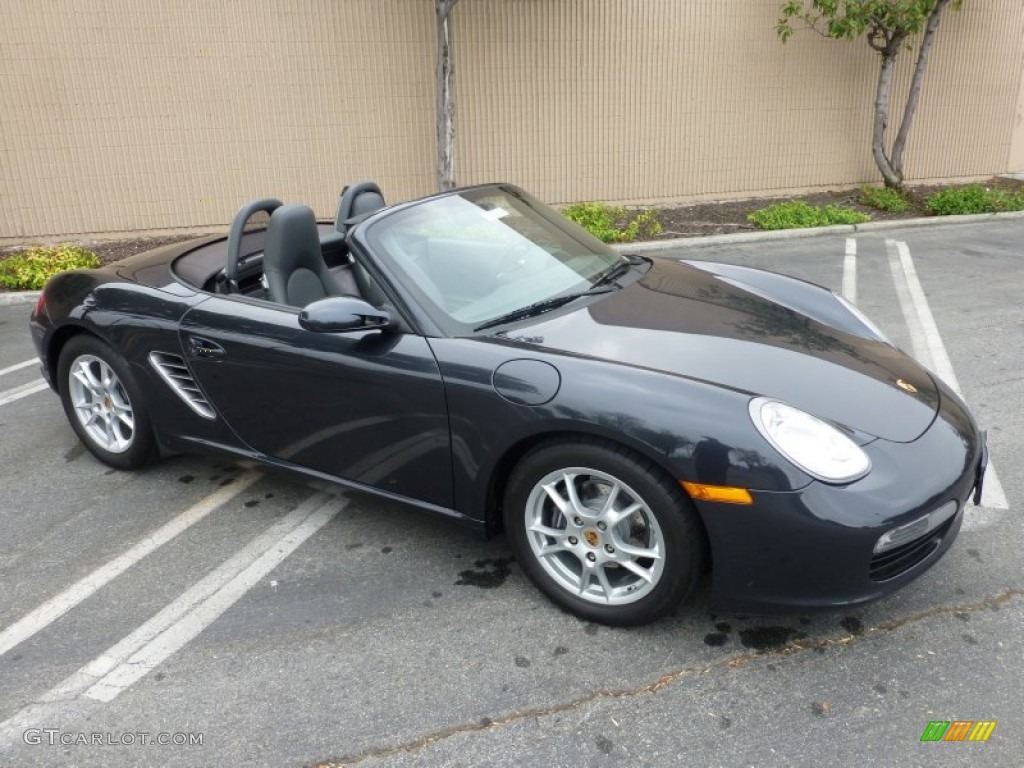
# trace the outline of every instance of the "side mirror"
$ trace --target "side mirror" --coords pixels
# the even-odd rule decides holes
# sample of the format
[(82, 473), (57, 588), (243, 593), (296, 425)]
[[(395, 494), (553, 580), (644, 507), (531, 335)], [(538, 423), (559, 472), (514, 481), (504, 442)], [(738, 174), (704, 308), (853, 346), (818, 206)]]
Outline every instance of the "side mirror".
[(308, 331), (327, 333), (356, 330), (385, 329), (392, 325), (391, 317), (387, 312), (378, 309), (361, 299), (353, 297), (329, 297), (310, 303), (299, 313), (299, 325)]

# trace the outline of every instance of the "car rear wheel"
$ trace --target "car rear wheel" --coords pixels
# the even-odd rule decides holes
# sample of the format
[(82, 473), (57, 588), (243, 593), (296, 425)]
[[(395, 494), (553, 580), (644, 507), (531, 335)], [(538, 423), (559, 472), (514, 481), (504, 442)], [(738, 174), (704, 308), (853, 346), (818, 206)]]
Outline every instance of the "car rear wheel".
[(702, 526), (687, 496), (653, 464), (618, 446), (595, 441), (547, 444), (527, 455), (512, 472), (504, 503), (505, 528), (524, 572), (549, 597), (565, 609), (587, 619), (620, 626), (645, 624), (666, 614), (688, 596), (703, 570), (705, 542)]
[(72, 338), (62, 350), (58, 365), (58, 380), (63, 407), (73, 429), (91, 453), (106, 464), (121, 469), (132, 469), (144, 465), (155, 456), (155, 444), (149, 419), (143, 407), (143, 399), (125, 361), (107, 345), (94, 337), (81, 335)]

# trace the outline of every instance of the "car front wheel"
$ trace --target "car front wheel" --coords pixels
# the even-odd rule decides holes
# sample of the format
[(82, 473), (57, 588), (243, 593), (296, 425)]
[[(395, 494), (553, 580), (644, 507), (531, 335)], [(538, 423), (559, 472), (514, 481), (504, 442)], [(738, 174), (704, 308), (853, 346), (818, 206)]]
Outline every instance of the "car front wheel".
[(506, 529), (522, 569), (541, 590), (563, 608), (590, 620), (621, 626), (645, 624), (668, 613), (689, 594), (702, 572), (705, 548), (703, 530), (687, 496), (653, 464), (627, 450), (597, 441), (547, 444), (527, 455), (514, 470), (506, 492), (504, 511)]
[(62, 350), (58, 365), (58, 380), (63, 407), (73, 429), (91, 453), (108, 465), (121, 469), (134, 469), (147, 463), (155, 454), (155, 445), (149, 420), (143, 407), (142, 396), (124, 360), (107, 345), (94, 337), (82, 335), (71, 339)]

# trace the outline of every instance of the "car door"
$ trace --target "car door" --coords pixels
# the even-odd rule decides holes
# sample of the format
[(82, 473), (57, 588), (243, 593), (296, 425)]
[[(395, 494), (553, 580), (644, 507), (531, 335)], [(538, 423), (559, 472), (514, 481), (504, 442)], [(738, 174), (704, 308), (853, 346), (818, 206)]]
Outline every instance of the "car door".
[(181, 322), (181, 342), (193, 371), (209, 398), (237, 435), (255, 451), (321, 472), (449, 508), (453, 506), (450, 437), (443, 386), (438, 367), (425, 337), (389, 330), (318, 333), (302, 329), (295, 309), (234, 297), (215, 296), (190, 310)]

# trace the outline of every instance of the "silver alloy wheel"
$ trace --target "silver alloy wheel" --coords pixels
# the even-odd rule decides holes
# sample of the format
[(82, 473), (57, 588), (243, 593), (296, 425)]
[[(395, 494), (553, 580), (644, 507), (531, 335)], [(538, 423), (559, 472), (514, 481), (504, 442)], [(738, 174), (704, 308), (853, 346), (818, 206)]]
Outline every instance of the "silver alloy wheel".
[(524, 521), (530, 547), (542, 568), (563, 589), (589, 602), (604, 605), (625, 605), (642, 599), (656, 587), (664, 571), (666, 553), (662, 531), (651, 509), (637, 493), (620, 479), (601, 471), (580, 467), (570, 467), (551, 472), (536, 483), (527, 500)]
[(134, 437), (134, 418), (132, 406), (126, 390), (110, 365), (95, 355), (83, 354), (73, 359), (68, 374), (68, 383), (70, 398), (76, 417), (88, 436), (97, 446), (111, 453), (123, 453), (131, 447)]

